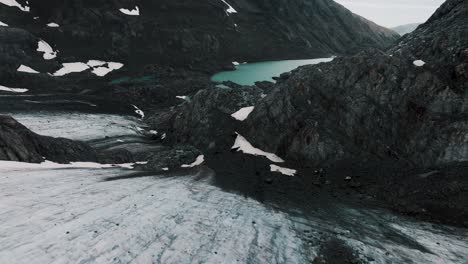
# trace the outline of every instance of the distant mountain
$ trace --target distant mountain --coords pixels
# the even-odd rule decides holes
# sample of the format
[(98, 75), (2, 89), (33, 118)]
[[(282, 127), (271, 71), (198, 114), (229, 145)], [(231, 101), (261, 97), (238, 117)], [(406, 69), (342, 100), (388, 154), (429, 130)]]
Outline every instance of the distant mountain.
[(413, 24), (408, 24), (402, 25), (392, 28), (391, 29), (396, 32), (402, 36), (409, 33), (413, 32), (421, 23), (411, 23)]

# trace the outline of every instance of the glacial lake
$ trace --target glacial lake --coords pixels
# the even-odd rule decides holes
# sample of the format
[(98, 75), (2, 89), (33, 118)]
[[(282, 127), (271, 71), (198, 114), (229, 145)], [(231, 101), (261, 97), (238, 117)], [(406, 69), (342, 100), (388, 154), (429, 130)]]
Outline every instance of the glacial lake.
[(333, 58), (321, 58), (317, 59), (295, 60), (272, 61), (253, 63), (246, 63), (235, 66), (236, 70), (232, 71), (226, 71), (220, 72), (212, 76), (211, 80), (217, 82), (230, 81), (242, 85), (254, 85), (255, 82), (260, 81), (273, 81), (272, 77), (278, 76), (283, 73), (291, 71), (300, 66), (307, 65), (316, 64), (324, 62), (329, 62), (333, 60)]

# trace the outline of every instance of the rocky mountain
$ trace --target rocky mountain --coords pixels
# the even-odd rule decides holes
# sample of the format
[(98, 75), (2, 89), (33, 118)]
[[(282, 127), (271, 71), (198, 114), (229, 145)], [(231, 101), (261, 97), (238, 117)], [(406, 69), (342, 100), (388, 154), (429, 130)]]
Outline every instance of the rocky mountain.
[(402, 25), (392, 28), (391, 29), (396, 32), (400, 35), (402, 36), (409, 33), (413, 32), (421, 23), (411, 23), (413, 24), (408, 24)]
[[(397, 39), (397, 35), (393, 32), (355, 15), (340, 5), (330, 0), (320, 0), (308, 1), (304, 0), (284, 1), (240, 0), (223, 1), (219, 0), (187, 1), (144, 1), (115, 0), (109, 1), (99, 0), (93, 1), (71, 0), (66, 1), (46, 0), (19, 1), (30, 8), (30, 12), (22, 12), (19, 8), (0, 5), (0, 16), (3, 22), (13, 27), (25, 29), (37, 37), (43, 38), (60, 52), (62, 60), (75, 61), (79, 58), (93, 58), (123, 62), (128, 67), (136, 65), (154, 64), (180, 66), (190, 65), (195, 68), (207, 68), (211, 65), (228, 65), (233, 61), (250, 61), (292, 58), (319, 57), (328, 57), (332, 55), (351, 54), (369, 47), (384, 48)], [(60, 27), (46, 27), (50, 23), (54, 23)]]
[(468, 147), (467, 134), (467, 98), (468, 8), (464, 0), (452, 0), (446, 2), (429, 21), (401, 39), (400, 43), (386, 52), (370, 50), (351, 57), (339, 58), (330, 63), (302, 67), (282, 77), (271, 94), (258, 103), (247, 121), (251, 137), (257, 145), (265, 149), (293, 159), (319, 163), (350, 159), (401, 160), (417, 166), (467, 160)]

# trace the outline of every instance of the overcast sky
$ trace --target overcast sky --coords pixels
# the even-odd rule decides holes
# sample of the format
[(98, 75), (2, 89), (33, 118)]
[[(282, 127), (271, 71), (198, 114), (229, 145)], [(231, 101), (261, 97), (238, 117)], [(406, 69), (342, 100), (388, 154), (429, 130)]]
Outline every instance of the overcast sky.
[(393, 27), (405, 24), (425, 22), (445, 0), (334, 0), (343, 5), (351, 11), (377, 23), (377, 24), (388, 27)]

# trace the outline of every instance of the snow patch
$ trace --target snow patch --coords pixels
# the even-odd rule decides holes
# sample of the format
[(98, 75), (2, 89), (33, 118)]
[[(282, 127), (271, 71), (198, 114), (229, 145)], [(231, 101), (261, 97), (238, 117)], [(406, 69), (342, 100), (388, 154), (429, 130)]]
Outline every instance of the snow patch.
[[(78, 72), (82, 72), (89, 69), (92, 69), (92, 73), (97, 76), (102, 77), (115, 70), (122, 68), (124, 64), (116, 62), (108, 62), (97, 60), (90, 60), (86, 63), (81, 62), (63, 63), (60, 70), (53, 74), (53, 76), (63, 76), (70, 73)], [(107, 65), (108, 66), (102, 66)]]
[(18, 69), (16, 70), (19, 72), (34, 73), (36, 74), (39, 73), (39, 72), (29, 67), (24, 65), (20, 65)]
[(180, 167), (185, 168), (191, 168), (201, 165), (204, 161), (204, 155), (199, 155), (193, 163), (188, 165), (186, 164), (185, 164)]
[(66, 75), (70, 73), (75, 73), (82, 72), (89, 69), (90, 68), (87, 64), (80, 62), (73, 62), (71, 63), (64, 63), (62, 64), (62, 68), (53, 74), (53, 76), (62, 76)]
[[(117, 70), (123, 67), (124, 65), (125, 64), (114, 62), (108, 62), (107, 65), (107, 67), (102, 66), (100, 67), (94, 68), (92, 72), (93, 73), (98, 76), (102, 77), (106, 75), (114, 70)], [(93, 63), (96, 63), (94, 60)], [(103, 65), (102, 63), (101, 65)]]
[(237, 13), (237, 11), (228, 3), (224, 0), (220, 0), (228, 6), (228, 10), (227, 8), (226, 12), (228, 16), (230, 13)]
[(271, 164), (273, 165), (270, 165), (270, 171), (273, 172), (278, 172), (284, 174), (282, 175), (292, 176), (296, 176), (294, 175), (298, 172), (296, 170), (282, 167), (275, 165)]
[(413, 63), (415, 66), (420, 67), (424, 66), (426, 63), (424, 61), (420, 60), (415, 60)]
[(136, 6), (133, 10), (125, 9), (123, 8), (119, 9), (119, 11), (126, 15), (135, 16), (139, 16), (140, 14), (140, 12), (138, 6)]
[(235, 61), (231, 63), (235, 66), (241, 65), (240, 64), (240, 63), (236, 61)]
[(243, 153), (258, 156), (263, 156), (267, 158), (272, 162), (281, 163), (285, 161), (279, 157), (275, 154), (266, 152), (257, 148), (253, 147), (243, 136), (237, 133), (237, 137), (232, 149), (237, 149)]
[(181, 99), (187, 101), (189, 101), (189, 97), (187, 96), (176, 96), (176, 98)]
[(0, 21), (0, 26), (3, 26), (8, 27), (8, 24), (4, 23)]
[(50, 27), (55, 28), (60, 27), (60, 25), (56, 23), (52, 22), (50, 23), (48, 23), (47, 26)]
[(57, 54), (58, 51), (54, 51), (50, 45), (46, 42), (44, 40), (40, 40), (38, 43), (38, 46), (37, 51), (39, 52), (43, 52), (43, 58), (46, 60), (50, 60), (56, 58)]
[(250, 107), (241, 108), (241, 109), (231, 115), (234, 119), (241, 121), (244, 121), (250, 114), (254, 109), (254, 106), (250, 106)]
[(0, 91), (4, 91), (18, 93), (24, 93), (28, 91), (28, 89), (20, 88), (12, 88), (0, 85)]
[(95, 60), (89, 60), (86, 64), (91, 67), (96, 67), (101, 66), (106, 64), (106, 62), (105, 61)]
[(136, 115), (137, 114), (142, 118), (140, 119), (144, 119), (145, 115), (143, 111), (136, 106), (135, 105), (131, 105), (134, 107)]
[(0, 0), (0, 4), (1, 3), (8, 6), (13, 7), (17, 7), (21, 10), (25, 12), (29, 12), (30, 11), (30, 7), (28, 6), (24, 6), (24, 7), (15, 0)]

